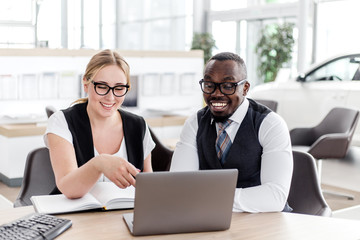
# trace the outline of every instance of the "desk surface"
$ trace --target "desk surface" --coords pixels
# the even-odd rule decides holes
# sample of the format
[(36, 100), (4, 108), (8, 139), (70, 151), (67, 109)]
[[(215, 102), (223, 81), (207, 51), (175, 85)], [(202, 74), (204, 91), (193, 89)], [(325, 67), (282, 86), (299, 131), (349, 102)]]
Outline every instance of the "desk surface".
[(35, 124), (2, 124), (4, 125), (0, 125), (0, 135), (2, 135), (6, 137), (18, 137), (29, 136), (42, 135), (44, 134), (46, 129), (46, 125), (44, 124), (39, 125)]
[[(46, 128), (46, 122), (41, 124), (4, 124), (0, 125), (0, 135), (7, 137), (21, 137), (25, 136), (44, 135)], [(182, 126), (187, 118), (187, 116), (161, 116), (157, 117), (149, 117), (145, 118), (145, 119), (149, 126), (154, 127), (178, 126)]]
[[(181, 234), (163, 235), (140, 237), (142, 239), (242, 239), (278, 239), (290, 240), (297, 239), (360, 239), (360, 221), (297, 214), (287, 213), (261, 213), (257, 214), (241, 213), (233, 213), (231, 226), (229, 230), (223, 231)], [(57, 216), (71, 219), (73, 223), (71, 228), (57, 238), (58, 239), (136, 239), (129, 232), (123, 219), (122, 214), (130, 211), (111, 211), (107, 212), (90, 212), (66, 214)], [(33, 212), (32, 206), (12, 209), (0, 210), (0, 224), (3, 224)]]

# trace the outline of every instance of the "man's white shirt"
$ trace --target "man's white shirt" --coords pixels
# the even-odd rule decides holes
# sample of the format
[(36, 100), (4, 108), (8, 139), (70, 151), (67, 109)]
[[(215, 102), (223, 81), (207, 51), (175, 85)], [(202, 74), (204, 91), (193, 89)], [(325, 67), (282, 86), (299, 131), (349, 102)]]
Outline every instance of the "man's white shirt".
[[(288, 128), (283, 119), (277, 113), (271, 112), (263, 119), (259, 129), (259, 142), (263, 149), (261, 160), (261, 170), (260, 177), (261, 185), (247, 188), (237, 188), (235, 192), (233, 211), (238, 212), (265, 212), (280, 211), (284, 208), (287, 198), (289, 192), (293, 169), (293, 164), (291, 143)], [(198, 127), (197, 113), (187, 118), (180, 136), (180, 140), (177, 144), (172, 160), (170, 171), (188, 171), (199, 170), (199, 161), (197, 149), (196, 138)], [(230, 126), (225, 129), (232, 142), (247, 112), (249, 105), (249, 101), (245, 98), (243, 102), (230, 118), (233, 121)], [(218, 129), (217, 123), (216, 128)]]

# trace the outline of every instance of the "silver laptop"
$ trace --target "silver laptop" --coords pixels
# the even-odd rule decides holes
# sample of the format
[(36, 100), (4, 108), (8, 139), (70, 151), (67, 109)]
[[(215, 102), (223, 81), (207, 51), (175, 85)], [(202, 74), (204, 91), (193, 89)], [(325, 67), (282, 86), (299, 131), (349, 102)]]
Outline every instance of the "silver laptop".
[(225, 230), (230, 227), (234, 197), (238, 173), (238, 169), (229, 169), (225, 170), (206, 170), (187, 172), (167, 172), (139, 173), (136, 178), (135, 204), (133, 213), (124, 214), (123, 217), (130, 231), (134, 235), (146, 235), (180, 233), (208, 231)]

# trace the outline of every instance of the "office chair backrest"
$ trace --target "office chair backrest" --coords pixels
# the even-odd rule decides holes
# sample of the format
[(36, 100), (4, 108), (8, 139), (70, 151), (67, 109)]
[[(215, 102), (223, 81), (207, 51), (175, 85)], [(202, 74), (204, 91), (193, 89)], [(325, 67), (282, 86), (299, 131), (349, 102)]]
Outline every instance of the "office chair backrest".
[(319, 124), (315, 127), (314, 134), (316, 139), (326, 134), (333, 133), (349, 133), (349, 137), (352, 137), (356, 127), (359, 116), (359, 111), (354, 109), (337, 107), (331, 110)]
[(23, 179), (20, 191), (16, 200), (14, 203), (14, 207), (17, 207), (31, 205), (30, 197), (34, 195), (48, 195), (54, 190), (56, 186), (55, 179), (50, 160), (49, 151), (46, 147), (42, 147), (31, 151), (28, 155), (26, 161)]
[(352, 79), (353, 80), (360, 80), (360, 65), (359, 67), (355, 73)]
[(273, 100), (257, 99), (252, 99), (255, 101), (267, 107), (274, 112), (278, 111), (277, 110), (278, 104), (278, 102)]
[(45, 109), (48, 119), (55, 111), (56, 113), (56, 109), (52, 106), (48, 105), (50, 106), (46, 106)]
[(317, 174), (315, 160), (311, 155), (305, 152), (297, 151), (293, 150), (293, 158), (294, 164), (292, 180), (289, 194), (288, 199), (289, 206), (293, 208), (293, 213), (299, 213), (312, 215), (325, 216), (331, 216), (332, 212), (325, 200), (322, 193), (319, 181)]
[(153, 171), (169, 171), (171, 163), (173, 152), (170, 148), (166, 147), (157, 137), (154, 132), (150, 128), (150, 133), (152, 138), (156, 145), (151, 154), (152, 154), (152, 165)]
[(291, 142), (294, 147), (300, 145), (309, 147), (308, 152), (318, 159), (325, 158), (344, 158), (349, 147), (357, 125), (359, 117), (359, 111), (354, 109), (337, 107), (332, 109), (319, 124), (313, 127), (303, 128), (295, 128), (290, 131)]

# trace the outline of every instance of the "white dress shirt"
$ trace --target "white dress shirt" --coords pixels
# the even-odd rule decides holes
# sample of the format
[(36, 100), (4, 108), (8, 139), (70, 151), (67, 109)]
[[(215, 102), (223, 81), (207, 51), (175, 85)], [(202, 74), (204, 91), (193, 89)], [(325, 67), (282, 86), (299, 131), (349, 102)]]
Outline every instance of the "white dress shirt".
[[(47, 134), (52, 133), (59, 136), (63, 138), (73, 145), (73, 140), (72, 135), (70, 131), (65, 117), (62, 111), (58, 111), (51, 115), (51, 116), (48, 120), (47, 128), (45, 133), (43, 137), (46, 147), (48, 147), (48, 143)], [(154, 148), (155, 144), (151, 137), (150, 132), (146, 123), (146, 129), (144, 138), (143, 143), (144, 159), (149, 155)], [(118, 156), (128, 161), (128, 158), (126, 149), (125, 136), (124, 136), (119, 149), (117, 153), (112, 155)], [(111, 181), (102, 174), (98, 181)], [(94, 145), (94, 156), (100, 155), (96, 149)]]
[[(261, 185), (247, 188), (236, 188), (233, 209), (234, 212), (265, 212), (282, 211), (287, 200), (292, 176), (293, 164), (291, 143), (288, 129), (286, 123), (278, 114), (271, 112), (264, 119), (259, 129), (259, 142), (263, 149), (261, 160), (261, 170), (260, 177)], [(199, 170), (199, 159), (197, 149), (196, 138), (198, 126), (197, 114), (194, 114), (186, 121), (180, 136), (180, 140), (177, 144), (172, 160), (170, 171), (188, 171)], [(249, 105), (249, 101), (246, 98), (230, 118), (233, 122), (225, 129), (233, 142), (237, 132), (247, 112)]]

